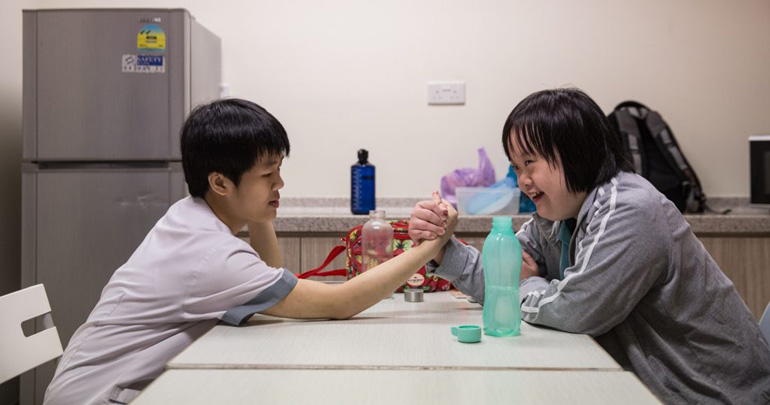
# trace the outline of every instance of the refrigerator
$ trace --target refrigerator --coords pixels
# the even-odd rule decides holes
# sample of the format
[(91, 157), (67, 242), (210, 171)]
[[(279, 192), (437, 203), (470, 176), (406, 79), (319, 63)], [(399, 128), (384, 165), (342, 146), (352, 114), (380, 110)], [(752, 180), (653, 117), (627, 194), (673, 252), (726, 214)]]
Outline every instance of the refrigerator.
[[(23, 11), (23, 146), (22, 181), (22, 287), (43, 283), (48, 293), (53, 318), (63, 345), (67, 345), (74, 331), (86, 320), (113, 272), (125, 262), (169, 206), (186, 195), (179, 143), (183, 120), (195, 105), (218, 98), (221, 78), (221, 40), (201, 25), (184, 9), (43, 9)], [(21, 376), (20, 395), (22, 404), (40, 404), (56, 367), (53, 361)], [(34, 323), (25, 327), (40, 330), (43, 325)]]

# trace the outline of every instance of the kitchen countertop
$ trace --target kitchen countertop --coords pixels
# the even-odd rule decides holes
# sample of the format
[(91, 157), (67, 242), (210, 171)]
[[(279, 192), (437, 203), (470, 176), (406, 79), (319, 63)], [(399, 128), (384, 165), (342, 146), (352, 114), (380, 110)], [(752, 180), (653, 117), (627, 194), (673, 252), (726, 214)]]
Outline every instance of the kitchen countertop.
[[(275, 230), (279, 233), (341, 233), (368, 220), (368, 215), (351, 215), (349, 198), (283, 198), (275, 222)], [(725, 215), (717, 213), (687, 214), (685, 218), (696, 234), (716, 234), (759, 235), (770, 236), (770, 210), (750, 207), (747, 198), (709, 198), (709, 206), (718, 212), (730, 208), (731, 212)], [(414, 205), (421, 199), (415, 198), (380, 198), (378, 209), (384, 209), (388, 219), (408, 219)], [(456, 229), (457, 233), (474, 233), (487, 234), (491, 228), (491, 216), (460, 216), (460, 220)], [(514, 229), (517, 229), (532, 216), (528, 214), (513, 216)]]

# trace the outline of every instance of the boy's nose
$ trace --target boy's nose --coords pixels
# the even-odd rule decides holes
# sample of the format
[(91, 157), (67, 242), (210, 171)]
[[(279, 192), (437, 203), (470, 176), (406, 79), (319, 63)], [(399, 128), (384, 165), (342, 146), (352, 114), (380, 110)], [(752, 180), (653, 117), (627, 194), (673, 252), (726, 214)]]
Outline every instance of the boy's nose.
[(279, 190), (279, 189), (283, 188), (285, 183), (280, 175), (278, 175), (278, 180), (275, 184), (275, 190)]

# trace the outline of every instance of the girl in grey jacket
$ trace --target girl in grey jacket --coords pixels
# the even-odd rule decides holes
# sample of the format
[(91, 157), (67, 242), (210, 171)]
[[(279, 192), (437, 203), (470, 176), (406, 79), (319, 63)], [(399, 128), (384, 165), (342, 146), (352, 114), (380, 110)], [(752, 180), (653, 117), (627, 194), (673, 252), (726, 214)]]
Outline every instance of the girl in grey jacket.
[[(731, 283), (700, 243), (676, 207), (643, 178), (633, 173), (604, 114), (592, 99), (578, 89), (560, 89), (537, 92), (524, 99), (510, 114), (503, 130), (503, 146), (518, 176), (520, 188), (536, 202), (537, 212), (517, 233), (525, 253), (520, 287), (522, 316), (525, 321), (566, 331), (591, 335), (625, 369), (633, 371), (664, 403), (770, 403), (770, 350), (753, 317)], [(480, 302), (484, 300), (483, 266), (479, 252), (452, 239), (428, 268)], [(410, 221), (410, 233), (414, 240), (431, 239), (441, 232), (441, 212), (436, 205), (424, 200), (416, 205)]]

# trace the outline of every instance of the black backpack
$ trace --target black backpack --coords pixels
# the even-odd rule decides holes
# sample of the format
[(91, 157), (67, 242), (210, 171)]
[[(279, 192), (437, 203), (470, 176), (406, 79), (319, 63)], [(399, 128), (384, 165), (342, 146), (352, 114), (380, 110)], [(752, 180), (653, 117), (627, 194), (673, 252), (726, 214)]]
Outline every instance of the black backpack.
[(628, 160), (632, 163), (636, 172), (644, 177), (677, 206), (681, 212), (698, 213), (704, 212), (706, 199), (697, 176), (682, 153), (672, 132), (659, 113), (635, 101), (625, 101), (617, 106), (608, 117), (616, 129)]

